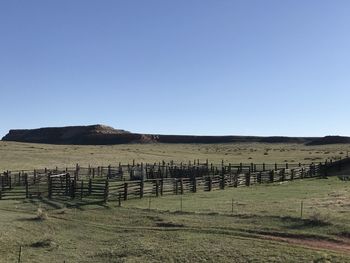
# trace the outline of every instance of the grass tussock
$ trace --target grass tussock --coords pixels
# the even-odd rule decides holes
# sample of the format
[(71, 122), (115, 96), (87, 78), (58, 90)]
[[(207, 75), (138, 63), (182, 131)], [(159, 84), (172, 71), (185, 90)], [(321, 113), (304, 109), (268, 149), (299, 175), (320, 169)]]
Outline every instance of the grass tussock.
[(30, 245), (30, 247), (37, 248), (45, 248), (52, 247), (56, 246), (56, 244), (52, 239), (48, 238), (46, 239), (45, 239), (35, 242)]
[(326, 226), (331, 225), (330, 217), (328, 215), (322, 214), (319, 212), (313, 212), (310, 216), (308, 221), (307, 219), (307, 223), (308, 225), (317, 226)]
[(46, 212), (40, 207), (39, 207), (36, 212), (36, 219), (40, 221), (43, 221), (48, 219), (48, 215), (47, 212)]

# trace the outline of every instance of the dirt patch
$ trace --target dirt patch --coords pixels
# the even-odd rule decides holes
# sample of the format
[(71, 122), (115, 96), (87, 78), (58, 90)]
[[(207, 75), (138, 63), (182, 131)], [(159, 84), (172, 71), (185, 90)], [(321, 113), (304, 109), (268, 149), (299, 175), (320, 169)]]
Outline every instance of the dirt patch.
[(274, 241), (281, 242), (286, 242), (292, 244), (299, 245), (305, 247), (317, 249), (322, 249), (345, 253), (350, 255), (350, 238), (348, 237), (344, 237), (337, 240), (331, 241), (333, 240), (327, 240), (312, 238), (308, 238), (304, 236), (300, 235), (300, 236), (296, 235), (286, 236), (281, 236), (270, 234), (263, 234), (265, 235), (261, 235), (261, 238)]

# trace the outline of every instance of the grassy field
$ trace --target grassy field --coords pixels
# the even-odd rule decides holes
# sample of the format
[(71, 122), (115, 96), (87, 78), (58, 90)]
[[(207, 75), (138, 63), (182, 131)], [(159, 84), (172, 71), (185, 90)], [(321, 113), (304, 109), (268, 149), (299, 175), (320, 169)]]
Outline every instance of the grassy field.
[[(32, 200), (0, 200), (0, 262), (17, 262), (21, 246), (21, 262), (350, 262), (350, 182), (340, 181), (336, 176), (328, 179), (309, 179), (265, 185), (221, 190), (174, 196), (164, 196), (159, 198), (130, 200), (122, 203), (122, 208), (111, 202), (107, 204), (76, 203), (72, 201)], [(121, 162), (125, 163), (134, 160), (148, 162), (157, 162), (163, 160), (185, 161), (197, 159), (203, 160), (208, 159), (213, 163), (228, 162), (236, 163), (243, 162), (267, 163), (282, 162), (319, 162), (328, 158), (345, 157), (350, 146), (346, 145), (316, 146), (311, 147), (294, 144), (218, 144), (212, 145), (158, 144), (102, 146), (65, 146), (0, 142), (0, 170), (31, 169), (45, 167), (84, 165), (105, 165)]]
[(110, 164), (116, 164), (119, 162), (126, 163), (130, 162), (134, 159), (139, 162), (158, 162), (162, 160), (168, 161), (173, 160), (179, 162), (187, 162), (190, 160), (199, 159), (203, 161), (207, 159), (211, 162), (216, 163), (220, 163), (222, 159), (226, 162), (237, 163), (244, 162), (265, 163), (302, 162), (307, 163), (324, 161), (326, 158), (345, 157), (347, 153), (350, 149), (350, 145), (307, 146), (299, 144), (269, 144), (251, 143), (229, 144), (140, 144), (105, 146), (79, 146), (57, 145), (33, 144), (9, 142), (4, 142), (0, 141), (0, 170), (9, 170), (41, 168), (45, 167), (52, 168), (56, 166), (74, 166), (77, 162), (82, 166), (87, 166), (90, 164), (94, 166), (106, 166)]
[[(32, 200), (0, 201), (0, 262), (15, 262), (18, 257), (19, 246), (22, 246), (22, 262), (204, 262), (350, 262), (350, 182), (344, 182), (335, 177), (327, 179), (307, 179), (281, 184), (263, 185), (247, 188), (230, 189), (179, 196), (166, 196), (159, 198), (125, 201), (120, 208), (115, 203), (101, 204), (88, 204), (77, 206), (69, 202), (57, 202), (45, 200)], [(48, 215), (39, 220), (37, 211), (39, 207)], [(300, 214), (302, 200), (304, 203), (303, 218)]]

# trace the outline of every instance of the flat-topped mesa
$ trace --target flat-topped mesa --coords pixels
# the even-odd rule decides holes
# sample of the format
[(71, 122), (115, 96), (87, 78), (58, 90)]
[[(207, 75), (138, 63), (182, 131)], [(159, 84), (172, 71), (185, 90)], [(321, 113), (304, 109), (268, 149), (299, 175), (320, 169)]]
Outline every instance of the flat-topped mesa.
[(294, 143), (310, 145), (332, 144), (339, 143), (350, 143), (350, 137), (331, 136), (323, 137), (295, 137), (273, 136), (269, 137), (249, 136), (207, 136), (185, 135), (171, 135), (141, 134), (133, 133), (120, 129), (114, 129), (113, 127), (102, 125), (92, 125), (88, 126), (78, 126), (56, 127), (33, 129), (20, 129), (12, 130), (1, 140), (8, 141), (12, 141), (34, 143), (82, 145), (111, 145), (116, 144), (139, 143), (200, 143), (204, 144), (217, 143)]
[(1, 140), (8, 141), (27, 142), (36, 143), (59, 144), (80, 144), (84, 145), (89, 144), (110, 144), (127, 143), (138, 140), (139, 135), (137, 136), (127, 131), (119, 129), (115, 129), (111, 127), (103, 125), (92, 125), (88, 126), (77, 126), (57, 127), (53, 127), (34, 129), (22, 129), (10, 130), (9, 133)]

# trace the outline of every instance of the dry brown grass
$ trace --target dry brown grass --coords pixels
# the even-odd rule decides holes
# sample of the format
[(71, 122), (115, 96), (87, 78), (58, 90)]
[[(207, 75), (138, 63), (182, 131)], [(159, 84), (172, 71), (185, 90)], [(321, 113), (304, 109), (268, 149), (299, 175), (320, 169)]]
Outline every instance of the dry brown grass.
[(163, 160), (168, 161), (173, 160), (177, 162), (187, 162), (199, 159), (204, 162), (207, 159), (211, 162), (218, 164), (223, 160), (228, 163), (238, 163), (243, 162), (252, 163), (272, 163), (276, 162), (280, 163), (287, 162), (291, 163), (306, 162), (306, 163), (323, 161), (327, 158), (332, 158), (345, 157), (347, 152), (350, 151), (350, 145), (305, 146), (300, 144), (270, 144), (254, 143), (220, 144), (136, 144), (105, 146), (52, 145), (38, 144), (31, 144), (0, 141), (0, 170), (9, 170), (43, 168), (46, 167), (51, 168), (69, 166), (71, 167), (78, 163), (82, 166), (87, 166), (90, 164), (95, 166), (121, 163), (131, 163), (133, 159), (139, 162), (158, 162)]

